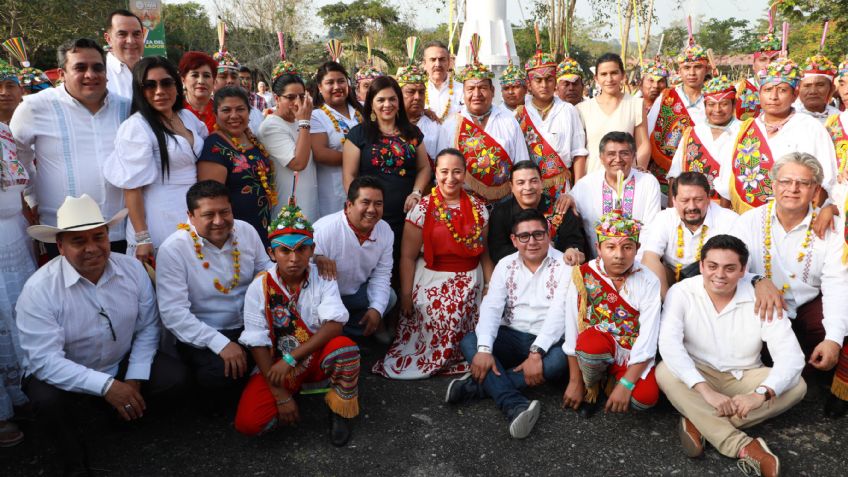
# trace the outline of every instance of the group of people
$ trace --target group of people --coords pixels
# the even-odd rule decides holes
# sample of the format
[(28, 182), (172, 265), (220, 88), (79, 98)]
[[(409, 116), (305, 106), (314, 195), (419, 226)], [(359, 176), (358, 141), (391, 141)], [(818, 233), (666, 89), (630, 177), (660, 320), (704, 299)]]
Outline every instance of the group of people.
[[(3, 149), (0, 241), (0, 445), (13, 445), (25, 438), (12, 419), (15, 407), (28, 406), (46, 435), (56, 442), (68, 475), (88, 475), (88, 458), (79, 423), (105, 400), (125, 421), (141, 418), (150, 403), (169, 402), (191, 392), (206, 406), (233, 409), (235, 430), (253, 436), (300, 420), (297, 394), (322, 394), (331, 412), (330, 440), (336, 446), (346, 445), (359, 407), (360, 343), (373, 338), (389, 346), (371, 371), (398, 381), (453, 374), (444, 401), (454, 404), (490, 397), (505, 414), (511, 437), (526, 438), (540, 416), (540, 404), (521, 394), (526, 387), (563, 382), (563, 405), (583, 415), (651, 409), (663, 393), (682, 416), (678, 430), (685, 455), (699, 457), (707, 441), (747, 472), (778, 476), (780, 463), (764, 441), (742, 431), (793, 407), (814, 386), (830, 385), (824, 414), (840, 418), (848, 407), (848, 319), (838, 311), (848, 306), (845, 225), (848, 114), (829, 105), (834, 92), (847, 93), (848, 61), (838, 67), (818, 54), (802, 68), (786, 57), (773, 33), (765, 35), (752, 65), (756, 76), (738, 85), (712, 72), (706, 51), (691, 38), (677, 59), (678, 85), (662, 62), (643, 65), (641, 95), (624, 93), (625, 65), (616, 54), (601, 55), (594, 68), (600, 95), (584, 99), (581, 67), (568, 56), (560, 64), (539, 46), (523, 68), (510, 64), (500, 77), (478, 60), (479, 36), (471, 39), (469, 64), (454, 73), (449, 49), (438, 41), (425, 44), (419, 61), (417, 38), (407, 40), (408, 63), (389, 76), (368, 61), (352, 78), (339, 61), (343, 46), (332, 40), (309, 95), (306, 76), (282, 52), (266, 91), (252, 92), (252, 75), (221, 42), (219, 52), (186, 52), (177, 66), (162, 57), (143, 57), (143, 26), (135, 14), (120, 9), (106, 17), (107, 54), (95, 40), (80, 38), (58, 47), (61, 86), (42, 88), (39, 72), (0, 62), (0, 143)], [(502, 102), (495, 101), (495, 81), (500, 81)]]

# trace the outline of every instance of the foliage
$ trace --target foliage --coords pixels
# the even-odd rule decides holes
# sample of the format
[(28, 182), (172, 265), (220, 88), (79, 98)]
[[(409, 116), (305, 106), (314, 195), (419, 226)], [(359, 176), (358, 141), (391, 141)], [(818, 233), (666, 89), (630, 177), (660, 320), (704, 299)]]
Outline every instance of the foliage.
[(188, 51), (198, 51), (211, 52), (217, 50), (217, 41), (216, 34), (209, 17), (201, 4), (194, 2), (190, 2), (182, 4), (163, 4), (163, 19), (168, 57), (173, 63), (178, 64), (183, 54)]
[(380, 27), (386, 27), (399, 21), (399, 17), (397, 9), (378, 0), (356, 0), (348, 5), (342, 2), (322, 6), (317, 13), (324, 23), (330, 30), (330, 36), (339, 36), (346, 35), (356, 40), (363, 38), (370, 32)]

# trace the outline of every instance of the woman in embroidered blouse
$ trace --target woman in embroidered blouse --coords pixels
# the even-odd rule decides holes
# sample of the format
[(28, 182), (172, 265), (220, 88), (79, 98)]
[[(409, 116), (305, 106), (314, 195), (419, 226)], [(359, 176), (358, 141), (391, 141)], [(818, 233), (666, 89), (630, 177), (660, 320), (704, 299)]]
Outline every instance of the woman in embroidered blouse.
[(361, 106), (354, 96), (347, 71), (338, 63), (331, 61), (325, 63), (319, 68), (315, 79), (318, 89), (313, 101), (315, 109), (312, 114), (311, 129), (311, 141), (313, 156), (316, 163), (318, 189), (319, 213), (322, 217), (343, 209), (346, 197), (342, 181), (342, 149), (349, 131), (362, 120)]
[(185, 96), (184, 103), (186, 109), (193, 113), (199, 120), (205, 124), (209, 132), (213, 130), (216, 120), (212, 105), (213, 88), (217, 72), (217, 62), (210, 56), (200, 51), (191, 51), (184, 54), (181, 59), (179, 65), (180, 76), (184, 87)]
[(189, 111), (183, 107), (184, 101), (181, 82), (177, 69), (164, 57), (148, 57), (139, 61), (133, 69), (132, 89), (133, 93), (132, 114), (120, 127), (116, 135), (114, 151), (103, 164), (103, 174), (107, 181), (123, 190), (129, 214), (126, 230), (128, 253), (144, 261), (154, 259), (155, 251), (185, 218), (184, 209), (174, 205), (182, 203), (190, 186), (197, 182), (196, 162), (208, 134), (206, 126)]
[(457, 149), (444, 149), (435, 158), (436, 187), (408, 212), (405, 225), (400, 262), (400, 318), (395, 338), (385, 357), (374, 365), (373, 372), (395, 379), (417, 379), (439, 374), (461, 374), (470, 369), (460, 353), (459, 343), (466, 333), (475, 329), (485, 283), (491, 275), (493, 266), (487, 252), (488, 216), (484, 203), (463, 191), (466, 168), (464, 156)]
[(625, 78), (623, 62), (618, 54), (608, 53), (597, 59), (595, 79), (601, 90), (600, 94), (589, 100), (581, 102), (576, 106), (585, 127), (589, 154), (586, 166), (587, 174), (603, 168), (600, 161), (599, 143), (605, 134), (612, 131), (621, 131), (631, 133), (636, 140), (637, 148), (636, 166), (646, 171), (650, 156), (650, 146), (642, 99), (633, 97), (622, 89)]
[(234, 218), (250, 223), (256, 230), (266, 247), (270, 244), (267, 238), (267, 227), (271, 219), (271, 212), (277, 203), (275, 180), (270, 158), (264, 147), (248, 127), (250, 106), (247, 93), (243, 88), (236, 86), (225, 86), (215, 93), (213, 100), (217, 128), (206, 140), (200, 157), (197, 164), (198, 181), (210, 179), (223, 183), (229, 188)]
[(395, 238), (393, 256), (396, 264), (398, 261), (406, 213), (417, 204), (431, 180), (432, 174), (426, 149), (423, 143), (423, 135), (417, 126), (411, 123), (406, 114), (399, 85), (392, 77), (382, 76), (373, 80), (366, 95), (364, 114), (365, 119), (351, 130), (343, 150), (343, 179), (345, 192), (357, 176), (367, 175), (376, 177), (383, 185), (385, 190), (383, 219), (391, 226)]

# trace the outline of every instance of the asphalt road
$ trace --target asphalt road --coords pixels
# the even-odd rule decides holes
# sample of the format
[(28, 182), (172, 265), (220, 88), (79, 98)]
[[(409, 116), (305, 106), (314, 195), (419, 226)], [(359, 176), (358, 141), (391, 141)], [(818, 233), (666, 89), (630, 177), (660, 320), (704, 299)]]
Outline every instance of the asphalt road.
[[(442, 402), (449, 377), (410, 382), (392, 381), (364, 372), (360, 382), (362, 413), (355, 423), (353, 436), (347, 448), (333, 448), (328, 439), (329, 417), (321, 396), (309, 396), (300, 398), (302, 422), (295, 428), (282, 428), (255, 439), (236, 434), (229, 419), (189, 405), (173, 411), (151, 409), (139, 423), (127, 427), (106, 414), (87, 425), (87, 437), (98, 476), (363, 476), (577, 476), (742, 475), (733, 459), (723, 457), (709, 446), (704, 459), (692, 460), (682, 454), (675, 428), (679, 416), (666, 401), (646, 413), (623, 415), (597, 415), (587, 420), (559, 409), (563, 387), (548, 384), (528, 392), (528, 397), (542, 401), (542, 415), (529, 439), (511, 440), (506, 420), (490, 399), (453, 407)], [(801, 403), (787, 413), (751, 430), (751, 435), (762, 437), (780, 458), (784, 476), (842, 476), (848, 474), (848, 418), (830, 420), (822, 417), (823, 394), (812, 392)], [(32, 423), (22, 423), (28, 439), (16, 448), (0, 449), (0, 476), (55, 476), (62, 470)], [(368, 369), (381, 352), (376, 350), (363, 357)]]

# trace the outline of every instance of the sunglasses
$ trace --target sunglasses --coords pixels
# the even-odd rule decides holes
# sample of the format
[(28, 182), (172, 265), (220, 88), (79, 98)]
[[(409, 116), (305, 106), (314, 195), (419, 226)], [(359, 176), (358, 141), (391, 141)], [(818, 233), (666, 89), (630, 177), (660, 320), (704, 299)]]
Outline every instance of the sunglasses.
[(166, 78), (158, 81), (156, 80), (146, 80), (141, 83), (142, 89), (146, 91), (155, 91), (157, 88), (168, 89), (176, 86), (176, 80), (172, 78)]

